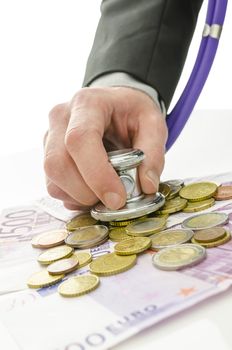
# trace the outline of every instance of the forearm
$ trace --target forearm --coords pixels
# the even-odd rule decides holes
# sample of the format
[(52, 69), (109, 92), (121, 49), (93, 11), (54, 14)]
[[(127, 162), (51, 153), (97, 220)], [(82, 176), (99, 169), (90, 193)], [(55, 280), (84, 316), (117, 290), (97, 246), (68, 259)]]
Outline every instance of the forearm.
[(88, 61), (83, 85), (88, 86), (96, 79), (108, 73), (119, 72), (123, 72), (128, 74), (140, 82), (149, 85), (158, 92), (167, 109), (173, 95), (181, 73), (196, 23), (198, 13), (203, 0), (176, 0), (172, 1), (164, 0), (106, 0), (102, 2), (101, 11), (102, 13), (97, 30), (94, 42)]

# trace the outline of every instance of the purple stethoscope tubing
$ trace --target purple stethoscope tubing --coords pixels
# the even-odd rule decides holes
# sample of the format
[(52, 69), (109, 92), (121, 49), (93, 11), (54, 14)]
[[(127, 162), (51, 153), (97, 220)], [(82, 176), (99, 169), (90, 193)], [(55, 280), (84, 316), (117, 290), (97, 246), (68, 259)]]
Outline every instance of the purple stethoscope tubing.
[(167, 152), (177, 139), (189, 118), (198, 99), (206, 81), (213, 63), (218, 46), (220, 34), (217, 36), (211, 34), (211, 29), (216, 25), (220, 32), (224, 22), (228, 0), (209, 0), (208, 3), (207, 14), (205, 27), (208, 31), (204, 31), (197, 57), (189, 79), (179, 99), (170, 114), (167, 115), (167, 123), (169, 135), (166, 145), (166, 150)]

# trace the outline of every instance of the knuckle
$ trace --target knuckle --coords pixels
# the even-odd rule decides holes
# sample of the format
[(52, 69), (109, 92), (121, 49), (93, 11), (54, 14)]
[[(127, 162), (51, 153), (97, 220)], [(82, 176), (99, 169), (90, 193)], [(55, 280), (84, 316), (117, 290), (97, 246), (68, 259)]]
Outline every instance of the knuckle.
[(83, 122), (83, 124), (73, 128), (68, 131), (65, 136), (65, 145), (68, 151), (71, 152), (75, 149), (80, 149), (83, 143), (85, 142), (85, 143), (92, 139), (96, 137), (98, 131), (93, 128), (94, 127), (88, 128)]
[(64, 104), (58, 104), (56, 105), (50, 110), (49, 115), (49, 119), (52, 120), (56, 119), (60, 117), (63, 117), (64, 115), (64, 113), (67, 108), (67, 104), (63, 103)]
[(49, 154), (45, 156), (44, 165), (44, 170), (46, 174), (50, 179), (58, 181), (62, 180), (63, 176), (63, 172), (65, 171), (65, 161), (64, 157), (60, 154)]

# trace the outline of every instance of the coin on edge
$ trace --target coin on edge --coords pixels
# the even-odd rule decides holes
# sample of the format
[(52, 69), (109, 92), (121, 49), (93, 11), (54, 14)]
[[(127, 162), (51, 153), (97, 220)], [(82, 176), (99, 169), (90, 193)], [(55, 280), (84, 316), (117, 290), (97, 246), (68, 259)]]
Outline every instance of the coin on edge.
[(65, 238), (67, 237), (68, 233), (66, 230), (67, 229), (54, 229), (56, 230), (47, 231), (37, 235), (32, 239), (31, 243), (34, 248), (49, 248), (57, 246), (64, 243)]
[(47, 270), (42, 270), (31, 275), (28, 280), (27, 283), (28, 287), (33, 288), (41, 288), (49, 286), (55, 284), (60, 281), (62, 280), (62, 278), (66, 275), (62, 274), (55, 276), (50, 275)]
[(49, 274), (54, 275), (66, 274), (71, 272), (77, 269), (79, 264), (79, 261), (75, 258), (70, 257), (68, 258), (62, 259), (54, 262), (47, 267), (47, 270)]
[(213, 227), (208, 229), (196, 231), (193, 237), (194, 239), (195, 240), (200, 243), (207, 243), (212, 242), (219, 239), (223, 239), (226, 235), (226, 230), (222, 227)]
[(196, 182), (198, 183), (193, 183), (185, 186), (181, 189), (179, 193), (180, 197), (184, 198), (191, 202), (200, 201), (213, 197), (217, 190), (218, 185), (212, 182)]
[(151, 239), (147, 237), (132, 237), (117, 243), (114, 247), (114, 249), (117, 255), (131, 255), (140, 253), (150, 248), (151, 244)]
[(149, 218), (137, 221), (128, 225), (126, 228), (126, 233), (131, 236), (139, 237), (148, 236), (160, 231), (164, 229), (166, 225), (166, 219), (164, 218), (152, 217), (154, 218)]
[(55, 261), (59, 260), (63, 258), (68, 258), (73, 252), (73, 248), (64, 245), (56, 247), (52, 248), (51, 248), (41, 253), (38, 257), (37, 261), (41, 263), (42, 264), (49, 264)]
[(232, 199), (232, 186), (230, 185), (223, 185), (219, 186), (214, 196), (215, 200), (219, 201), (220, 200), (227, 200)]
[(85, 275), (81, 275), (73, 277), (70, 278), (65, 281), (59, 285), (58, 290), (59, 294), (65, 297), (75, 297), (83, 295), (88, 293), (94, 290), (99, 286), (100, 281), (99, 277), (94, 275), (87, 274)]
[(165, 198), (168, 197), (169, 193), (170, 195), (171, 189), (171, 188), (169, 184), (162, 182), (160, 182), (158, 191), (163, 194)]
[(204, 247), (207, 248), (211, 248), (216, 247), (220, 245), (222, 245), (226, 243), (231, 240), (231, 236), (230, 232), (226, 231), (226, 233), (225, 237), (222, 238), (214, 241), (208, 242), (198, 242), (196, 239), (192, 238), (192, 243), (199, 244)]
[(119, 227), (121, 228), (114, 228), (110, 229), (109, 234), (109, 239), (112, 241), (118, 242), (126, 239), (130, 238), (129, 234), (128, 236), (124, 227)]
[(95, 225), (97, 222), (97, 220), (96, 220), (91, 216), (89, 212), (85, 213), (83, 213), (78, 215), (66, 223), (66, 227), (68, 231), (73, 231), (81, 227)]
[(194, 232), (192, 230), (186, 229), (167, 229), (169, 230), (162, 231), (153, 235), (154, 236), (150, 236), (152, 243), (151, 249), (158, 251), (159, 250), (168, 247), (186, 243), (190, 241), (193, 236)]
[(219, 226), (221, 226), (227, 223), (229, 218), (227, 214), (219, 212), (212, 212), (210, 213), (205, 213), (196, 215), (186, 219), (182, 222), (182, 227), (184, 228), (188, 228), (194, 230), (200, 230), (214, 227)]
[(163, 207), (159, 210), (158, 211), (159, 214), (168, 214), (175, 213), (182, 210), (186, 207), (187, 203), (187, 200), (179, 197), (176, 197), (172, 199), (166, 201)]
[(215, 204), (215, 200), (214, 198), (210, 198), (205, 200), (196, 202), (188, 202), (187, 206), (183, 209), (183, 212), (188, 213), (201, 211), (213, 206)]
[(79, 268), (83, 267), (87, 265), (92, 261), (92, 257), (91, 253), (85, 252), (79, 252), (75, 251), (71, 256), (71, 258), (75, 258), (77, 259), (79, 263), (78, 268)]
[(173, 270), (177, 270), (188, 267), (192, 266), (199, 263), (206, 258), (206, 249), (200, 245), (196, 244), (183, 244), (173, 247), (168, 247), (161, 250), (152, 256), (152, 261), (154, 266), (160, 269), (169, 271)]
[(169, 183), (168, 183), (171, 188), (171, 190), (169, 194), (166, 199), (169, 200), (174, 198), (180, 195), (179, 194), (179, 193), (182, 187), (181, 185), (172, 185)]
[(117, 253), (110, 253), (105, 255), (104, 255), (96, 259), (90, 263), (90, 272), (96, 274), (100, 276), (105, 276), (114, 275), (125, 271), (131, 268), (135, 265), (136, 261), (136, 255), (121, 256), (116, 254)]

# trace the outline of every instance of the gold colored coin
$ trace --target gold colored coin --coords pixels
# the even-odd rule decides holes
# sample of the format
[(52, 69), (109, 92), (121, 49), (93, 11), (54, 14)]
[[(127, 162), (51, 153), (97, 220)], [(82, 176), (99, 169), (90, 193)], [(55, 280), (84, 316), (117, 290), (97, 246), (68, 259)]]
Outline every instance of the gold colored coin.
[(205, 242), (205, 243), (197, 241), (196, 239), (192, 238), (192, 243), (199, 244), (204, 247), (207, 248), (211, 248), (219, 246), (224, 244), (231, 240), (231, 235), (227, 230), (225, 237), (222, 238), (211, 242)]
[(93, 225), (91, 226), (87, 226), (83, 227), (71, 232), (65, 240), (65, 242), (68, 246), (86, 249), (87, 248), (104, 243), (108, 236), (108, 229), (106, 226), (102, 225)]
[(188, 213), (201, 211), (213, 206), (215, 202), (216, 201), (212, 198), (210, 198), (205, 200), (196, 202), (188, 202), (187, 206), (183, 209), (183, 213), (184, 212)]
[(188, 218), (182, 222), (182, 227), (191, 229), (195, 231), (214, 227), (219, 226), (221, 226), (227, 223), (228, 219), (228, 215), (224, 213), (218, 212), (212, 212), (210, 213), (205, 213), (196, 215), (189, 218)]
[(152, 241), (152, 245), (151, 248), (155, 250), (159, 250), (170, 246), (173, 246), (189, 242), (193, 236), (193, 231), (188, 229), (170, 229), (157, 233), (150, 237)]
[(114, 253), (109, 253), (98, 258), (92, 262), (91, 261), (90, 268), (90, 272), (91, 272), (100, 276), (105, 276), (114, 275), (125, 271), (131, 268), (135, 265), (136, 261), (136, 255), (121, 256)]
[(126, 239), (130, 238), (126, 233), (126, 231), (124, 227), (120, 227), (122, 228), (116, 228), (110, 229), (109, 236), (110, 240), (113, 241), (117, 242), (122, 241)]
[(183, 187), (180, 191), (179, 193), (180, 197), (184, 198), (191, 202), (200, 201), (202, 201), (210, 198), (214, 196), (217, 190), (217, 186), (215, 183), (209, 182), (200, 182), (196, 183), (193, 183)]
[(166, 184), (168, 183), (162, 183), (162, 181), (159, 185), (159, 189), (158, 191), (163, 194), (165, 198), (168, 197), (169, 193), (170, 195), (171, 189), (170, 185)]
[(164, 205), (158, 212), (160, 214), (169, 214), (177, 212), (182, 210), (186, 207), (187, 203), (187, 200), (179, 197), (176, 197), (172, 199), (166, 201)]
[(64, 243), (64, 241), (68, 234), (66, 230), (64, 229), (55, 229), (57, 230), (53, 230), (46, 232), (44, 232), (40, 234), (35, 236), (32, 240), (31, 243), (34, 248), (49, 248), (57, 246)]
[(59, 260), (63, 258), (68, 258), (73, 252), (73, 248), (64, 245), (56, 247), (52, 248), (51, 248), (40, 254), (37, 260), (42, 264), (49, 264), (55, 261)]
[(153, 264), (160, 269), (165, 270), (177, 270), (194, 265), (201, 262), (206, 256), (206, 252), (205, 248), (200, 245), (196, 244), (183, 244), (178, 246), (165, 248), (153, 255), (152, 260)]
[(91, 253), (85, 252), (79, 252), (75, 251), (71, 256), (71, 258), (76, 258), (79, 262), (78, 268), (79, 268), (83, 267), (87, 265), (92, 261), (92, 257)]
[(98, 222), (89, 214), (91, 213), (82, 213), (84, 214), (80, 214), (75, 217), (68, 222), (66, 223), (66, 227), (68, 231), (73, 231), (81, 227), (94, 225)]
[(117, 255), (128, 255), (137, 254), (142, 252), (150, 248), (151, 244), (151, 239), (147, 237), (132, 237), (116, 244), (114, 247), (114, 249)]
[(220, 239), (223, 239), (226, 235), (226, 230), (222, 227), (215, 227), (207, 229), (195, 232), (193, 239), (200, 243), (207, 243), (216, 241)]
[(79, 261), (75, 258), (69, 257), (71, 258), (62, 259), (54, 262), (48, 266), (47, 271), (50, 273), (48, 274), (55, 275), (66, 274), (71, 272), (77, 269), (79, 264)]
[(139, 237), (148, 236), (160, 231), (164, 229), (166, 225), (166, 220), (167, 219), (163, 218), (153, 217), (155, 218), (149, 218), (137, 221), (128, 225), (126, 228), (126, 233), (131, 236)]
[(98, 276), (92, 275), (88, 274), (90, 275), (81, 275), (73, 277), (70, 278), (59, 285), (58, 290), (59, 294), (65, 297), (74, 297), (83, 295), (88, 293), (96, 289), (99, 285), (100, 281)]
[(156, 212), (152, 212), (152, 213), (148, 215), (148, 217), (159, 218), (163, 218), (167, 220), (169, 216), (169, 214), (160, 214)]
[(37, 272), (30, 276), (30, 277), (27, 282), (28, 287), (31, 288), (40, 288), (49, 286), (55, 284), (61, 280), (64, 276), (64, 274), (62, 274), (55, 276), (50, 275), (47, 270), (43, 270), (38, 272)]
[(148, 216), (144, 215), (146, 216), (141, 216), (143, 217), (128, 220), (120, 221), (111, 221), (109, 222), (110, 226), (117, 227), (124, 227), (138, 220), (146, 218)]

